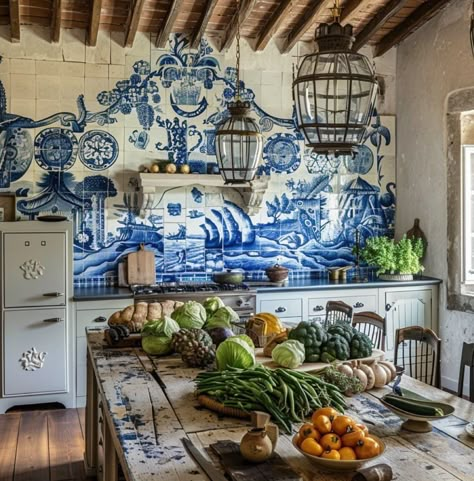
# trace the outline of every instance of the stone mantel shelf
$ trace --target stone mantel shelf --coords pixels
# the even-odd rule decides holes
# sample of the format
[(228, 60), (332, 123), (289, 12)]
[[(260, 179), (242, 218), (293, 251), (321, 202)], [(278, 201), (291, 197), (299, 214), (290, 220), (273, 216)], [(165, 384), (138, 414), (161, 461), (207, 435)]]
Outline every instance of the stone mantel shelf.
[(139, 176), (141, 188), (143, 195), (142, 207), (140, 213), (142, 217), (146, 217), (146, 211), (153, 209), (155, 202), (155, 196), (162, 195), (164, 190), (195, 185), (208, 186), (226, 189), (231, 188), (238, 192), (242, 199), (242, 206), (249, 215), (254, 215), (258, 213), (261, 207), (264, 195), (268, 187), (270, 176), (256, 176), (253, 181), (243, 184), (225, 184), (223, 179), (220, 175), (194, 174), (170, 174), (140, 173)]

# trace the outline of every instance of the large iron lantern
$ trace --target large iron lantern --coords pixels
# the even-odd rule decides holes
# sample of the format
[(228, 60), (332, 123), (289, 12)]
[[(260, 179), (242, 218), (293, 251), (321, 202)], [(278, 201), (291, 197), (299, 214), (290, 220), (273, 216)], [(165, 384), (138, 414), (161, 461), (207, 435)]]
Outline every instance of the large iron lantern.
[(377, 92), (377, 82), (374, 70), (367, 57), (351, 50), (354, 39), (351, 25), (343, 26), (336, 21), (331, 24), (320, 24), (316, 31), (315, 39), (318, 47), (318, 51), (303, 58), (296, 77), (293, 82), (293, 96), (295, 104), (298, 127), (306, 139), (306, 145), (312, 147), (315, 152), (328, 155), (347, 155), (357, 152), (357, 146), (363, 143), (366, 130), (374, 110)]
[(249, 115), (250, 111), (250, 103), (237, 99), (236, 101), (229, 104), (228, 109), (230, 113), (230, 117), (220, 126), (216, 133), (216, 151), (220, 172), (224, 179), (226, 184), (234, 184), (250, 182), (254, 177), (262, 154), (263, 138), (258, 125)]

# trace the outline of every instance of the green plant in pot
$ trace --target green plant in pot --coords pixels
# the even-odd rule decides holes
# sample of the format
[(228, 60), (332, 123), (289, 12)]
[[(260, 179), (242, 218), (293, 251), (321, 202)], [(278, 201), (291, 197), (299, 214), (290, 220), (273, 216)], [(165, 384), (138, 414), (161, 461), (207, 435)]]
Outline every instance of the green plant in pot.
[(421, 239), (409, 239), (404, 236), (398, 242), (385, 236), (380, 237), (374, 237), (366, 239), (365, 245), (360, 254), (361, 259), (365, 261), (370, 266), (374, 266), (378, 267), (377, 274), (381, 280), (409, 280), (413, 279), (413, 275), (424, 270), (421, 261), (423, 254), (423, 243)]

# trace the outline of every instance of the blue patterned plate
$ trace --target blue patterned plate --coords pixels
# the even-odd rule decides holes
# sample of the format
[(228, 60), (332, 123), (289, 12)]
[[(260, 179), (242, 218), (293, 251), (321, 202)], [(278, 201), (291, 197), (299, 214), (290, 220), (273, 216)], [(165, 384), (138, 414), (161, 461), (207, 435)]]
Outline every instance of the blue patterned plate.
[(271, 171), (281, 173), (291, 173), (297, 170), (301, 162), (300, 155), (300, 149), (296, 137), (291, 134), (285, 133), (277, 133), (270, 137), (265, 144), (263, 151), (263, 159)]

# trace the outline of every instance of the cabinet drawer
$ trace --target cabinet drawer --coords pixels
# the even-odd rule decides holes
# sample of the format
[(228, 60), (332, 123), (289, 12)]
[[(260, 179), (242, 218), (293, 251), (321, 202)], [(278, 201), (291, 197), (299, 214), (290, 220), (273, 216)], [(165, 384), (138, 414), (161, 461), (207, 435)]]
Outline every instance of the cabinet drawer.
[(5, 396), (22, 395), (31, 395), (40, 393), (63, 392), (67, 391), (67, 353), (66, 330), (66, 309), (45, 309), (36, 311), (28, 310), (8, 311), (4, 313), (3, 367), (4, 385), (4, 392)]
[(6, 233), (3, 237), (4, 271), (3, 278), (4, 304), (6, 308), (42, 307), (53, 306), (64, 306), (66, 302), (66, 235), (62, 233)]
[(280, 317), (302, 317), (302, 299), (277, 299), (275, 300), (262, 300), (260, 304), (260, 308), (262, 312), (267, 312), (272, 313)]
[(107, 321), (111, 315), (120, 309), (112, 308), (106, 308), (108, 309), (92, 310), (84, 310), (76, 311), (76, 337), (85, 337), (85, 329), (88, 327), (94, 327), (105, 328), (107, 325)]
[(302, 320), (302, 318), (300, 317), (280, 317), (280, 321), (281, 321), (284, 327), (291, 328), (295, 328)]
[(326, 303), (330, 300), (337, 300), (342, 301), (354, 308), (353, 312), (371, 311), (376, 312), (377, 310), (377, 295), (366, 295), (348, 296), (338, 295), (336, 299), (333, 295), (329, 298), (308, 299), (308, 308), (309, 316), (325, 316), (326, 312)]

